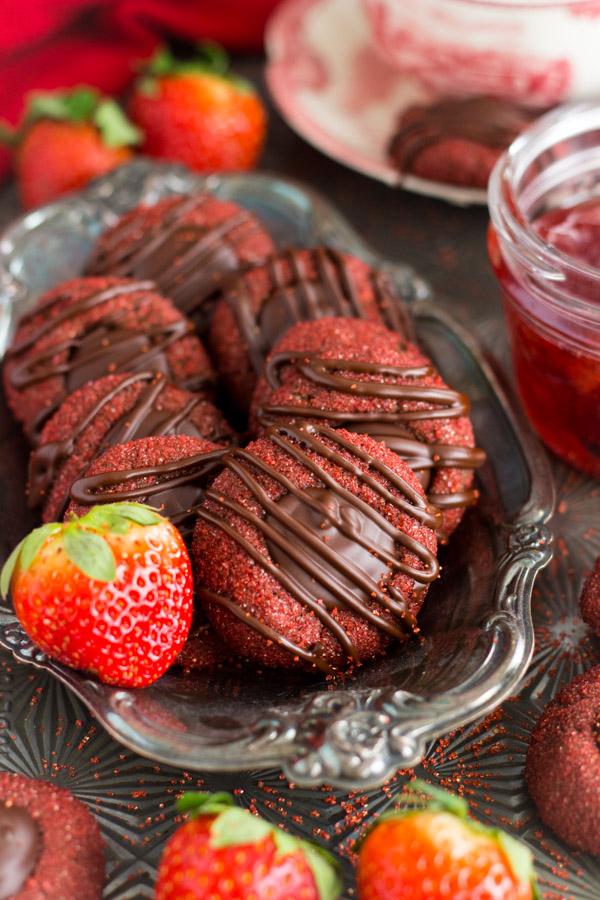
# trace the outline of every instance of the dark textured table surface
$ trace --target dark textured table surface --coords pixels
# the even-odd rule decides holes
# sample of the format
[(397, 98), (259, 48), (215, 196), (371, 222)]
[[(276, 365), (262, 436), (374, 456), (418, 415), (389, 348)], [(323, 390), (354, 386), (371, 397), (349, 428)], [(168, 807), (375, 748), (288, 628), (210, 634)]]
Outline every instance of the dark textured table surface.
[[(402, 772), (384, 786), (364, 793), (294, 788), (277, 769), (220, 776), (180, 771), (140, 758), (111, 739), (76, 698), (47, 674), (14, 662), (6, 651), (0, 651), (0, 768), (58, 782), (89, 804), (99, 819), (106, 844), (108, 882), (104, 898), (151, 898), (157, 862), (175, 820), (173, 797), (187, 785), (235, 791), (238, 801), (298, 834), (318, 836), (345, 860), (347, 893), (352, 894), (351, 848), (365, 822), (395, 802), (410, 772)], [(577, 599), (582, 580), (600, 549), (598, 485), (559, 464), (553, 463), (558, 502), (552, 525), (555, 536), (555, 559), (538, 580), (534, 594), (535, 655), (520, 694), (488, 717), (435, 743), (417, 773), (450, 789), (462, 789), (478, 819), (501, 825), (522, 836), (534, 851), (545, 898), (600, 898), (600, 876), (596, 859), (585, 854), (572, 853), (538, 820), (524, 786), (522, 772), (529, 735), (540, 711), (563, 683), (600, 660), (597, 640), (578, 618)], [(488, 215), (482, 207), (462, 208), (388, 187), (345, 168), (308, 145), (271, 109), (269, 138), (260, 168), (304, 181), (323, 193), (378, 252), (410, 264), (431, 284), (437, 299), (474, 330), (482, 344), (506, 364), (506, 342), (498, 289), (484, 250)], [(2, 480), (0, 532), (5, 553), (22, 535), (13, 533), (10, 510), (22, 502), (27, 448), (1, 408), (0, 463), (11, 476)], [(5, 227), (19, 212), (14, 186), (8, 185), (0, 195), (0, 227)], [(261, 59), (240, 57), (237, 70), (263, 85)]]

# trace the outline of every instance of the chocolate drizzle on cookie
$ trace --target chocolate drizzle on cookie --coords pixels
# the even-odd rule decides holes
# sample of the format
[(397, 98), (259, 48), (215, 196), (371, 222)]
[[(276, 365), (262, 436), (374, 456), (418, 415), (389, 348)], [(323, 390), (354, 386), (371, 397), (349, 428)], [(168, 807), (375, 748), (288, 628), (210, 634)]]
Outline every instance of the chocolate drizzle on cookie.
[[(255, 372), (259, 374), (269, 351), (289, 328), (297, 322), (332, 316), (368, 319), (346, 256), (334, 248), (321, 246), (311, 250), (288, 249), (279, 256), (269, 258), (265, 264), (271, 286), (270, 291), (257, 313), (253, 312), (252, 296), (243, 276), (224, 294), (231, 307), (247, 348), (248, 355)], [(408, 336), (411, 332), (410, 320), (390, 281), (384, 273), (371, 269), (369, 276), (376, 303), (387, 326)], [(308, 267), (314, 263), (315, 275)]]
[[(425, 527), (437, 528), (442, 515), (394, 471), (333, 429), (320, 425), (307, 424), (303, 427), (284, 425), (268, 427), (264, 436), (319, 479), (320, 488), (299, 488), (282, 472), (248, 449), (231, 448), (222, 458), (222, 465), (236, 475), (250, 492), (251, 507), (208, 488), (206, 492), (207, 503), (198, 510), (199, 518), (221, 529), (298, 602), (314, 614), (339, 643), (348, 658), (358, 662), (357, 648), (336, 618), (336, 609), (350, 610), (386, 634), (404, 642), (416, 625), (409, 611), (409, 599), (394, 583), (394, 576), (402, 572), (414, 581), (413, 595), (419, 595), (438, 575), (439, 569), (435, 554), (406, 532), (399, 530), (379, 511), (339, 483), (313, 459), (309, 453), (329, 461), (373, 491), (400, 514), (408, 515)], [(283, 646), (293, 654), (328, 673), (333, 671), (320, 644), (307, 648), (296, 644), (247, 612), (230, 597), (199, 586), (199, 596), (223, 606), (263, 636)], [(226, 510), (261, 531), (268, 549), (268, 557), (219, 513)], [(259, 478), (266, 475), (284, 492), (278, 500), (272, 500)], [(409, 564), (397, 550), (398, 545), (418, 559), (420, 564)], [(384, 475), (387, 485), (381, 484), (368, 470)], [(256, 502), (262, 512), (254, 512)]]
[(522, 108), (511, 102), (487, 96), (456, 99), (446, 99), (430, 105), (413, 107), (404, 114), (399, 129), (391, 140), (389, 152), (399, 171), (409, 171), (417, 156), (428, 147), (449, 139), (462, 139), (500, 150), (506, 148), (539, 113)]
[[(155, 287), (151, 282), (130, 282), (95, 291), (68, 305), (55, 315), (43, 317), (39, 324), (14, 343), (5, 354), (9, 361), (24, 353), (23, 359), (15, 363), (9, 370), (8, 379), (14, 389), (23, 390), (48, 378), (61, 376), (64, 388), (53, 404), (43, 408), (27, 429), (31, 442), (37, 444), (43, 424), (55, 411), (66, 396), (88, 382), (109, 374), (146, 369), (150, 366), (156, 371), (169, 376), (170, 370), (166, 352), (171, 345), (186, 335), (193, 333), (193, 325), (182, 317), (168, 323), (147, 326), (140, 322), (140, 331), (121, 326), (120, 319), (132, 309), (111, 311), (110, 315), (90, 326), (83, 333), (35, 350), (36, 345), (57, 327), (75, 319), (99, 305), (124, 295), (151, 290)], [(20, 323), (34, 320), (49, 307), (68, 301), (72, 295), (67, 291), (60, 297), (56, 297), (31, 312)], [(205, 384), (209, 379), (196, 379), (188, 387), (197, 389)]]
[[(106, 406), (111, 407), (119, 395), (133, 385), (142, 384), (143, 388), (131, 407), (115, 422), (110, 430), (101, 440), (95, 453), (88, 459), (87, 465), (112, 446), (139, 438), (158, 435), (181, 434), (205, 439), (194, 424), (191, 417), (196, 408), (205, 398), (200, 394), (192, 395), (179, 410), (160, 409), (158, 404), (168, 382), (164, 376), (155, 372), (142, 372), (129, 375), (98, 399), (66, 439), (48, 442), (37, 447), (30, 458), (29, 467), (29, 485), (28, 504), (31, 508), (40, 505), (54, 482), (65, 459), (71, 456), (80, 437)], [(209, 438), (215, 441), (224, 440), (228, 435), (219, 433)], [(69, 498), (66, 494), (60, 514), (64, 513)]]
[[(199, 506), (204, 501), (206, 484), (218, 469), (226, 448), (220, 448), (170, 462), (131, 469), (104, 472), (93, 475), (82, 476), (74, 480), (70, 489), (70, 499), (80, 505), (89, 506), (128, 500), (147, 502), (158, 507), (162, 513), (178, 528), (186, 539), (191, 536)], [(118, 490), (132, 482), (141, 480), (142, 484), (128, 489)]]
[(261, 224), (248, 210), (240, 209), (220, 224), (208, 227), (189, 220), (190, 216), (213, 197), (203, 193), (191, 197), (181, 196), (166, 209), (158, 228), (147, 235), (143, 221), (137, 216), (104, 237), (88, 266), (88, 273), (103, 274), (153, 279), (164, 294), (171, 298), (177, 307), (187, 315), (192, 315), (215, 290), (224, 277), (245, 267), (236, 250), (234, 232), (244, 226), (246, 237), (263, 230)]
[[(392, 400), (398, 403), (398, 410), (387, 413), (379, 409), (355, 412), (306, 406), (263, 404), (257, 414), (260, 424), (267, 427), (277, 416), (292, 419), (325, 419), (356, 433), (367, 434), (397, 452), (417, 474), (425, 491), (429, 487), (432, 469), (449, 468), (475, 469), (485, 461), (485, 453), (478, 448), (468, 448), (436, 443), (428, 444), (420, 440), (403, 424), (422, 420), (455, 418), (467, 415), (471, 406), (466, 395), (444, 386), (411, 383), (411, 379), (430, 378), (436, 374), (434, 368), (426, 365), (401, 367), (343, 359), (322, 359), (306, 353), (288, 352), (275, 353), (266, 363), (264, 373), (271, 388), (275, 390), (281, 386), (280, 371), (283, 366), (291, 366), (308, 381), (332, 391), (380, 400)], [(472, 488), (447, 494), (429, 494), (430, 503), (444, 510), (468, 506), (475, 502), (478, 493)], [(427, 408), (402, 409), (401, 405), (408, 402), (427, 403)], [(353, 381), (352, 374), (373, 376), (366, 381)], [(394, 378), (402, 381), (384, 382), (373, 380), (380, 377)]]

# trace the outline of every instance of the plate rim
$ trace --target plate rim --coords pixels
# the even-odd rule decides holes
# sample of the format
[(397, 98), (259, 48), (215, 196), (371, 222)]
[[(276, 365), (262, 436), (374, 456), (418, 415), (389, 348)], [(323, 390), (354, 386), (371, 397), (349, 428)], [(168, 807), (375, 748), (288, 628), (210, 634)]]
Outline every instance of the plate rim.
[[(331, 0), (283, 0), (269, 17), (265, 29), (264, 44), (267, 59), (264, 70), (265, 81), (270, 95), (282, 117), (293, 130), (313, 147), (335, 161), (355, 171), (381, 182), (392, 188), (401, 188), (420, 195), (444, 200), (458, 206), (487, 205), (487, 193), (485, 189), (458, 185), (426, 179), (412, 174), (399, 172), (393, 166), (368, 160), (363, 155), (364, 164), (348, 161), (344, 156), (338, 140), (330, 136), (319, 126), (315, 135), (315, 127), (304, 110), (287, 102), (287, 91), (282, 89), (279, 79), (279, 65), (285, 53), (283, 34), (286, 22), (291, 13), (302, 12), (304, 6), (307, 12), (313, 5), (331, 2)], [(349, 10), (353, 4), (360, 0), (346, 0)], [(398, 78), (410, 82), (408, 78), (399, 74)]]

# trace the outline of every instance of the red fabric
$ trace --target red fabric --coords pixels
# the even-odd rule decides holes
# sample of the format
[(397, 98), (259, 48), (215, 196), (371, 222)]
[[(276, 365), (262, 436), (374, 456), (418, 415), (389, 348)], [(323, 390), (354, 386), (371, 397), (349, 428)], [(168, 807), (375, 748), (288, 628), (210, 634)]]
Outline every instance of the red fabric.
[[(278, 0), (9, 0), (3, 11), (0, 33), (0, 118), (15, 124), (21, 115), (25, 93), (32, 90), (66, 87), (81, 83), (91, 84), (110, 94), (119, 94), (132, 78), (131, 61), (148, 57), (159, 42), (175, 38), (190, 42), (205, 38), (216, 40), (233, 50), (261, 49), (264, 23)], [(0, 177), (7, 172), (9, 156), (5, 151), (0, 151)]]

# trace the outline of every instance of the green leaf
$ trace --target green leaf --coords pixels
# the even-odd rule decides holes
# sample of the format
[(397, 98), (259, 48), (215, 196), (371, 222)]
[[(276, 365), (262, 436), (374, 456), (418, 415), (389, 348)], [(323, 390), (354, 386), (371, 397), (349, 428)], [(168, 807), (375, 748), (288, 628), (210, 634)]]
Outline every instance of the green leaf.
[(31, 533), (21, 540), (11, 553), (3, 567), (0, 576), (0, 594), (5, 598), (8, 593), (13, 572), (18, 560), (20, 561), (21, 570), (26, 571), (30, 566), (48, 537), (61, 531), (63, 527), (62, 523), (51, 522), (34, 529)]
[(80, 526), (100, 532), (112, 532), (120, 534), (126, 534), (130, 527), (130, 522), (114, 511), (112, 504), (100, 504), (94, 507), (79, 520)]
[(10, 585), (10, 581), (18, 558), (25, 539), (22, 539), (19, 543), (13, 550), (3, 566), (0, 576), (0, 593), (3, 599), (7, 597)]
[(116, 101), (112, 99), (105, 99), (98, 104), (92, 119), (100, 131), (103, 140), (106, 145), (113, 148), (117, 148), (139, 144), (143, 138), (143, 132), (132, 124)]
[(97, 531), (110, 531), (121, 534), (126, 534), (132, 523), (148, 526), (160, 523), (164, 519), (154, 508), (141, 504), (121, 502), (123, 503), (100, 504), (94, 507), (78, 521), (83, 527), (93, 529)]
[(300, 842), (302, 851), (310, 868), (314, 878), (320, 900), (334, 900), (342, 893), (342, 882), (340, 866), (325, 849), (306, 841)]
[(233, 806), (219, 813), (211, 825), (210, 832), (210, 844), (215, 847), (222, 847), (255, 843), (272, 834), (272, 826), (266, 821), (239, 807)]
[(512, 836), (500, 829), (490, 829), (490, 836), (495, 839), (505, 854), (508, 860), (513, 873), (518, 880), (524, 883), (530, 883), (537, 889), (535, 873), (533, 866), (532, 854), (527, 846)]
[(409, 789), (418, 791), (427, 795), (431, 798), (431, 802), (427, 803), (427, 808), (447, 811), (463, 819), (467, 817), (469, 813), (469, 809), (468, 804), (464, 798), (418, 779), (410, 782)]
[(8, 147), (15, 147), (21, 142), (21, 135), (18, 129), (12, 126), (7, 122), (3, 120), (0, 120), (0, 143)]
[[(114, 511), (124, 518), (141, 525), (153, 525), (163, 521), (163, 517), (153, 508), (144, 504), (128, 503), (116, 503), (111, 505)], [(224, 794), (218, 796), (229, 796)]]
[(160, 46), (151, 58), (141, 65), (135, 64), (134, 68), (140, 69), (141, 76), (136, 83), (136, 88), (150, 97), (156, 90), (156, 80), (166, 76), (181, 75), (210, 74), (216, 77), (221, 77), (236, 81), (242, 90), (253, 89), (250, 83), (238, 78), (230, 73), (230, 60), (226, 51), (220, 44), (210, 41), (204, 41), (195, 46), (195, 55), (188, 59), (177, 59), (167, 46)]
[(225, 792), (220, 792), (213, 794), (202, 792), (192, 792), (188, 791), (178, 798), (177, 803), (178, 811), (182, 813), (195, 813), (199, 815), (208, 814), (214, 812), (219, 812), (228, 807), (232, 806), (233, 802), (231, 795)]
[(228, 71), (230, 66), (230, 59), (224, 47), (216, 42), (210, 41), (202, 41), (195, 45), (197, 56), (193, 61), (215, 74), (225, 75)]
[(33, 121), (44, 118), (50, 118), (59, 120), (81, 122), (91, 121), (99, 99), (99, 94), (97, 90), (88, 86), (80, 86), (70, 91), (53, 91), (33, 93), (28, 100), (27, 121)]
[(143, 65), (143, 69), (146, 74), (153, 75), (158, 77), (172, 73), (177, 62), (170, 49), (164, 45), (160, 45), (157, 49), (152, 57)]
[(64, 541), (66, 554), (72, 563), (84, 574), (98, 581), (109, 582), (114, 580), (116, 576), (116, 569), (114, 555), (107, 541), (100, 535), (92, 531), (87, 531), (77, 523), (70, 523), (64, 531)]
[(24, 540), (23, 545), (21, 550), (20, 561), (22, 571), (26, 571), (31, 565), (48, 537), (62, 531), (64, 526), (60, 523), (52, 522), (41, 526), (33, 530)]

